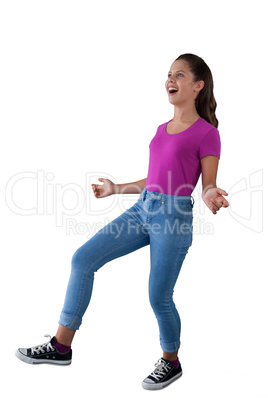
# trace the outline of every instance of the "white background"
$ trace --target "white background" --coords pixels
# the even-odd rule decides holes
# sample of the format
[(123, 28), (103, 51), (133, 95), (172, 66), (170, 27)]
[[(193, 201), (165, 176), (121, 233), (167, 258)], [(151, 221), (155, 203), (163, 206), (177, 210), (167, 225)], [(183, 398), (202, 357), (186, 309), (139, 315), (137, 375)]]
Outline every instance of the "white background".
[[(175, 396), (180, 401), (268, 401), (267, 381), (268, 337), (267, 314), (267, 236), (264, 213), (267, 160), (265, 142), (267, 135), (267, 30), (265, 1), (145, 1), (14, 1), (1, 1), (0, 17), (1, 149), (1, 331), (2, 392), (7, 400), (107, 400), (160, 400)], [(98, 182), (97, 177), (106, 177), (117, 183), (131, 182), (147, 177), (150, 141), (159, 125), (173, 117), (173, 107), (169, 102), (164, 85), (172, 62), (182, 53), (194, 53), (203, 58), (212, 70), (222, 147), (216, 186), (228, 191), (230, 206), (213, 215), (201, 199), (201, 177), (194, 192), (194, 239), (176, 284), (174, 298), (182, 323), (180, 358), (184, 374), (182, 378), (162, 391), (152, 393), (141, 388), (141, 381), (154, 369), (154, 364), (161, 356), (157, 323), (148, 301), (149, 246), (108, 263), (96, 275), (91, 302), (73, 344), (73, 364), (67, 367), (25, 365), (14, 356), (15, 348), (32, 346), (45, 342), (44, 333), (55, 334), (69, 276), (71, 257), (77, 248), (102, 227), (136, 202), (138, 195), (117, 195), (98, 200), (94, 197), (90, 184)], [(26, 215), (26, 209), (38, 208), (38, 214)], [(76, 203), (85, 200), (88, 208)]]

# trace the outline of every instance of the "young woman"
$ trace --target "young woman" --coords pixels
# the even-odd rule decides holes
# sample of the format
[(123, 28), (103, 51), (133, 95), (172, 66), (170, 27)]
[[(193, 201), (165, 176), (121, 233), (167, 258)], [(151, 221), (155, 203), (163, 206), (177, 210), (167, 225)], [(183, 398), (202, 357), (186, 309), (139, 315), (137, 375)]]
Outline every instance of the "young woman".
[(108, 179), (100, 178), (102, 185), (91, 184), (96, 199), (120, 193), (141, 193), (138, 202), (100, 230), (74, 253), (72, 260), (72, 269), (56, 335), (46, 343), (26, 349), (21, 348), (16, 351), (16, 357), (27, 363), (49, 363), (65, 365), (71, 363), (72, 355), (71, 345), (75, 332), (80, 326), (91, 297), (95, 272), (109, 261), (132, 252), (150, 244), (150, 255), (149, 300), (159, 325), (160, 345), (164, 355), (155, 363), (156, 369), (142, 381), (142, 386), (146, 389), (159, 389), (171, 383), (182, 375), (182, 368), (177, 356), (180, 345), (181, 321), (172, 297), (174, 287), (187, 252), (192, 243), (194, 199), (191, 195), (202, 172), (202, 199), (214, 215), (222, 207), (228, 207), (229, 203), (224, 197), (229, 194), (216, 186), (216, 179), (221, 147), (217, 118), (215, 114), (216, 104), (213, 92), (213, 78), (209, 68), (202, 58), (192, 54), (182, 54), (171, 65), (165, 85), (169, 100), (174, 107), (174, 117), (158, 127), (157, 131), (150, 143), (150, 158), (147, 178), (131, 183), (116, 185)]

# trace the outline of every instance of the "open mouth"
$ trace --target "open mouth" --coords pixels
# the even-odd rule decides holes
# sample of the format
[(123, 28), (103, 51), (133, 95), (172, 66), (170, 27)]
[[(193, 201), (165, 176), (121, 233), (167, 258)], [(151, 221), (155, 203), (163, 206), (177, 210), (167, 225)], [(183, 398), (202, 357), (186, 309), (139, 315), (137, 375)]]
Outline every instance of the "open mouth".
[(169, 95), (171, 95), (171, 96), (178, 92), (178, 90), (169, 90), (168, 93), (169, 91)]
[(173, 95), (177, 92), (179, 91), (176, 89), (171, 88), (171, 89), (168, 90), (169, 94), (172, 95)]

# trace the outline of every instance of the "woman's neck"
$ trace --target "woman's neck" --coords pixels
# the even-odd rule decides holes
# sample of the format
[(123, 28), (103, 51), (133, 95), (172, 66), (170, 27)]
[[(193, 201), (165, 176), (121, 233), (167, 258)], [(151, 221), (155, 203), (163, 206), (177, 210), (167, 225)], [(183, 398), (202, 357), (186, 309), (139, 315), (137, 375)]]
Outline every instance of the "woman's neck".
[(174, 107), (174, 116), (172, 120), (175, 123), (181, 124), (195, 121), (200, 117), (197, 112), (196, 109), (192, 110), (185, 110)]

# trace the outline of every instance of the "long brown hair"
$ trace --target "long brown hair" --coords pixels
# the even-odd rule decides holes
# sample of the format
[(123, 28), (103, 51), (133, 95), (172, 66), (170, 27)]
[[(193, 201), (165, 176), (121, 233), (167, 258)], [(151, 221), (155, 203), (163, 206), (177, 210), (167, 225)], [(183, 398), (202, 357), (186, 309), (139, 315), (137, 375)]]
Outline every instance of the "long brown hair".
[(216, 116), (215, 112), (217, 105), (213, 92), (214, 85), (211, 70), (201, 57), (190, 53), (186, 53), (179, 56), (176, 60), (185, 60), (188, 65), (189, 69), (194, 77), (194, 82), (200, 81), (200, 80), (204, 81), (204, 86), (198, 95), (195, 101), (196, 110), (199, 115), (211, 124), (217, 128), (218, 128), (218, 120)]

